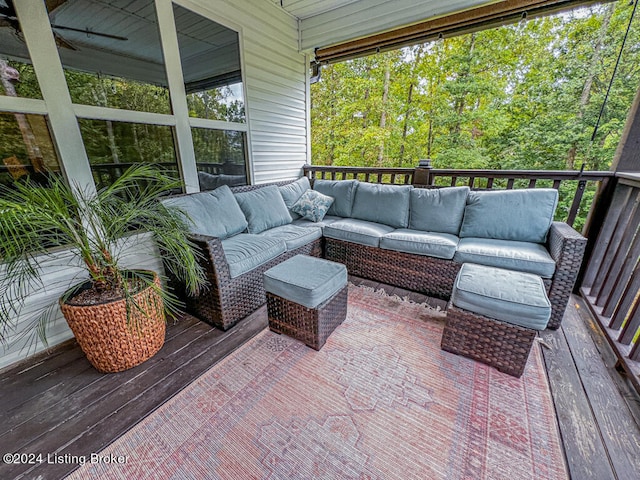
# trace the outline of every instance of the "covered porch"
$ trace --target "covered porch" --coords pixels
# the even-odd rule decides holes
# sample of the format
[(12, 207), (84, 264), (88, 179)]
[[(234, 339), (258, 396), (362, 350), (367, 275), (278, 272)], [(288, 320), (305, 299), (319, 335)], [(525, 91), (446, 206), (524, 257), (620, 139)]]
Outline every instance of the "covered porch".
[[(472, 29), (521, 18), (523, 11), (543, 12), (584, 2), (486, 2), (402, 2), (377, 2), (374, 8), (366, 0), (312, 1), (209, 2), (194, 0), (139, 2), (157, 12), (161, 46), (160, 57), (153, 57), (154, 71), (166, 69), (167, 79), (158, 80), (171, 95), (170, 107), (155, 112), (118, 109), (106, 102), (83, 104), (64, 83), (65, 67), (74, 65), (74, 50), (58, 57), (60, 31), (48, 26), (45, 45), (40, 45), (37, 32), (52, 22), (41, 1), (30, 0), (13, 4), (40, 84), (41, 98), (0, 97), (0, 115), (23, 114), (46, 119), (58, 172), (95, 190), (128, 164), (125, 157), (117, 162), (93, 161), (100, 153), (86, 141), (92, 127), (136, 124), (167, 131), (156, 138), (171, 138), (169, 165), (183, 180), (185, 193), (202, 190), (201, 174), (242, 177), (245, 183), (263, 183), (297, 178), (358, 179), (364, 182), (406, 184), (424, 187), (466, 185), (474, 189), (567, 187), (573, 194), (564, 222), (572, 225), (580, 210), (590, 212), (583, 234), (588, 238), (586, 260), (560, 330), (542, 332), (542, 351), (569, 475), (575, 479), (634, 479), (640, 469), (640, 365), (639, 314), (640, 196), (639, 163), (640, 115), (637, 98), (611, 171), (503, 171), (436, 169), (424, 161), (409, 169), (375, 169), (314, 166), (310, 143), (310, 83), (315, 72), (309, 68), (318, 47), (318, 58), (347, 58), (381, 48), (379, 42), (388, 41), (389, 49), (418, 39), (436, 38), (444, 29), (453, 34), (469, 21)], [(140, 366), (114, 377), (93, 371), (67, 329), (59, 323), (50, 334), (57, 346), (27, 358), (21, 349), (6, 350), (2, 365), (3, 430), (0, 434), (0, 452), (49, 452), (56, 455), (90, 455), (109, 445), (201, 375), (267, 327), (266, 311), (265, 306), (225, 333), (188, 316), (168, 328), (166, 345), (157, 356)], [(180, 41), (189, 22), (180, 26), (180, 16), (221, 25), (217, 33), (238, 50), (225, 72), (207, 72), (207, 90), (219, 81), (239, 80), (245, 97), (232, 96), (244, 102), (244, 117), (190, 116), (189, 89), (198, 89), (198, 73), (180, 65)], [(71, 461), (54, 464), (1, 464), (2, 478), (61, 478), (79, 466)], [(353, 276), (349, 281), (444, 308), (443, 302)], [(207, 157), (205, 146), (215, 144), (208, 135), (223, 137), (234, 161)], [(146, 255), (149, 239), (132, 248), (132, 263), (160, 269), (159, 263)], [(33, 302), (59, 295), (74, 277), (53, 265), (49, 274), (63, 278), (57, 290), (37, 294)], [(588, 186), (597, 192), (592, 200), (583, 195)], [(128, 64), (120, 74), (131, 76), (136, 69)], [(3, 174), (17, 171), (5, 163)], [(76, 33), (90, 38), (90, 28)], [(91, 65), (82, 65), (85, 71), (95, 71)], [(393, 31), (379, 39), (376, 34)]]

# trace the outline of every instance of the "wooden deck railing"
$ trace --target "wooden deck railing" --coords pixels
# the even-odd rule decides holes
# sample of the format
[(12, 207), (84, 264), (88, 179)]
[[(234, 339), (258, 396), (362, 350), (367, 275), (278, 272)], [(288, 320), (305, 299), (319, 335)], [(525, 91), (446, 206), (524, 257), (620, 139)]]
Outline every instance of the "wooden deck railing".
[(307, 165), (303, 167), (304, 175), (312, 179), (327, 179), (334, 180), (357, 179), (365, 182), (389, 184), (412, 184), (417, 187), (434, 188), (446, 186), (459, 186), (466, 185), (475, 190), (547, 187), (558, 189), (564, 186), (571, 188), (570, 184), (575, 184), (571, 192), (572, 198), (565, 218), (559, 219), (573, 226), (579, 211), (589, 211), (591, 204), (589, 200), (585, 200), (584, 194), (590, 182), (594, 192), (598, 185), (602, 188), (613, 176), (613, 172), (603, 171), (561, 171), (539, 170), (485, 170), (463, 169), (433, 169), (428, 161), (421, 161), (417, 168), (390, 168), (331, 166), (317, 166)]
[(640, 174), (630, 174), (618, 173), (612, 200), (585, 273), (581, 288), (581, 292), (584, 297), (618, 357), (618, 367), (623, 368), (634, 385), (640, 392), (640, 212)]

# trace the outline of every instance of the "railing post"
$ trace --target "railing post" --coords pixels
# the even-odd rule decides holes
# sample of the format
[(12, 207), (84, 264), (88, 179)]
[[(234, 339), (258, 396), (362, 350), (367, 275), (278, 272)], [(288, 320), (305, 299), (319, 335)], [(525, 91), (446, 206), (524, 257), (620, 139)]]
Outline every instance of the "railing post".
[(413, 185), (417, 187), (432, 186), (433, 184), (433, 178), (431, 172), (432, 168), (431, 159), (420, 159), (417, 167), (415, 168), (413, 178)]

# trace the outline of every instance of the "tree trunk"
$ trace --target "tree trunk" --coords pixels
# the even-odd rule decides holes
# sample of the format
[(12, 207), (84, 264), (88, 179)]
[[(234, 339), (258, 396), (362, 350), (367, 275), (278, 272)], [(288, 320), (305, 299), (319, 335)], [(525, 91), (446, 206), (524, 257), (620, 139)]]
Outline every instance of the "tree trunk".
[(404, 160), (405, 145), (408, 131), (408, 125), (410, 116), (412, 109), (411, 104), (414, 85), (412, 81), (409, 86), (407, 97), (406, 108), (404, 118), (404, 122), (403, 129), (402, 138), (399, 155), (398, 167), (402, 167)]
[[(383, 88), (382, 105), (381, 115), (380, 120), (380, 125), (381, 134), (384, 135), (384, 131), (386, 127), (386, 122), (388, 102), (388, 98), (390, 83), (390, 69), (389, 60), (387, 60), (385, 64), (385, 68)], [(377, 162), (379, 167), (383, 166), (385, 142), (384, 137), (380, 142), (378, 149), (378, 153)]]
[[(107, 119), (106, 125), (108, 144), (112, 159), (112, 163), (120, 163), (117, 145), (115, 140), (115, 136), (113, 126), (113, 122)], [(92, 94), (97, 105), (100, 105), (106, 107), (108, 103), (106, 93), (104, 90), (104, 86), (100, 81), (100, 92), (98, 92), (94, 89), (92, 89)]]
[[(611, 3), (607, 7), (596, 41), (591, 59), (590, 60), (588, 69), (580, 99), (579, 108), (576, 117), (580, 123), (584, 116), (585, 111), (589, 101), (593, 84), (596, 77), (598, 68), (601, 61), (602, 49), (605, 44), (607, 31), (615, 8), (615, 4)], [(567, 154), (566, 168), (570, 170), (575, 169), (575, 163), (578, 147), (578, 143), (575, 139)]]
[[(455, 123), (450, 130), (455, 144), (460, 144), (460, 136), (462, 129), (462, 118), (466, 105), (466, 98), (469, 92), (465, 89), (454, 99), (454, 109), (457, 115)], [(459, 80), (464, 81), (470, 76), (471, 70), (471, 63), (474, 51), (476, 35), (473, 32), (470, 36), (468, 46), (467, 57), (459, 72)]]

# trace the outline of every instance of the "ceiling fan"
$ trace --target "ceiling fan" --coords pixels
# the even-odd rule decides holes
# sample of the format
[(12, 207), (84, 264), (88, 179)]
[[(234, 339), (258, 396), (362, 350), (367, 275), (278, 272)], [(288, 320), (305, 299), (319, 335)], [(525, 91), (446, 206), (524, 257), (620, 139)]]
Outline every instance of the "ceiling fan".
[[(113, 39), (127, 42), (128, 38), (121, 36), (92, 30), (88, 28), (83, 29), (67, 26), (59, 25), (51, 23), (52, 30), (57, 47), (73, 50), (79, 50), (73, 45), (64, 39), (57, 31), (69, 31), (83, 33), (90, 35)], [(22, 33), (14, 5), (14, 0), (2, 0), (0, 3), (0, 28), (5, 27), (9, 27), (13, 29), (18, 37), (23, 41)], [(49, 14), (53, 13), (53, 11), (67, 2), (69, 0), (44, 0)]]

